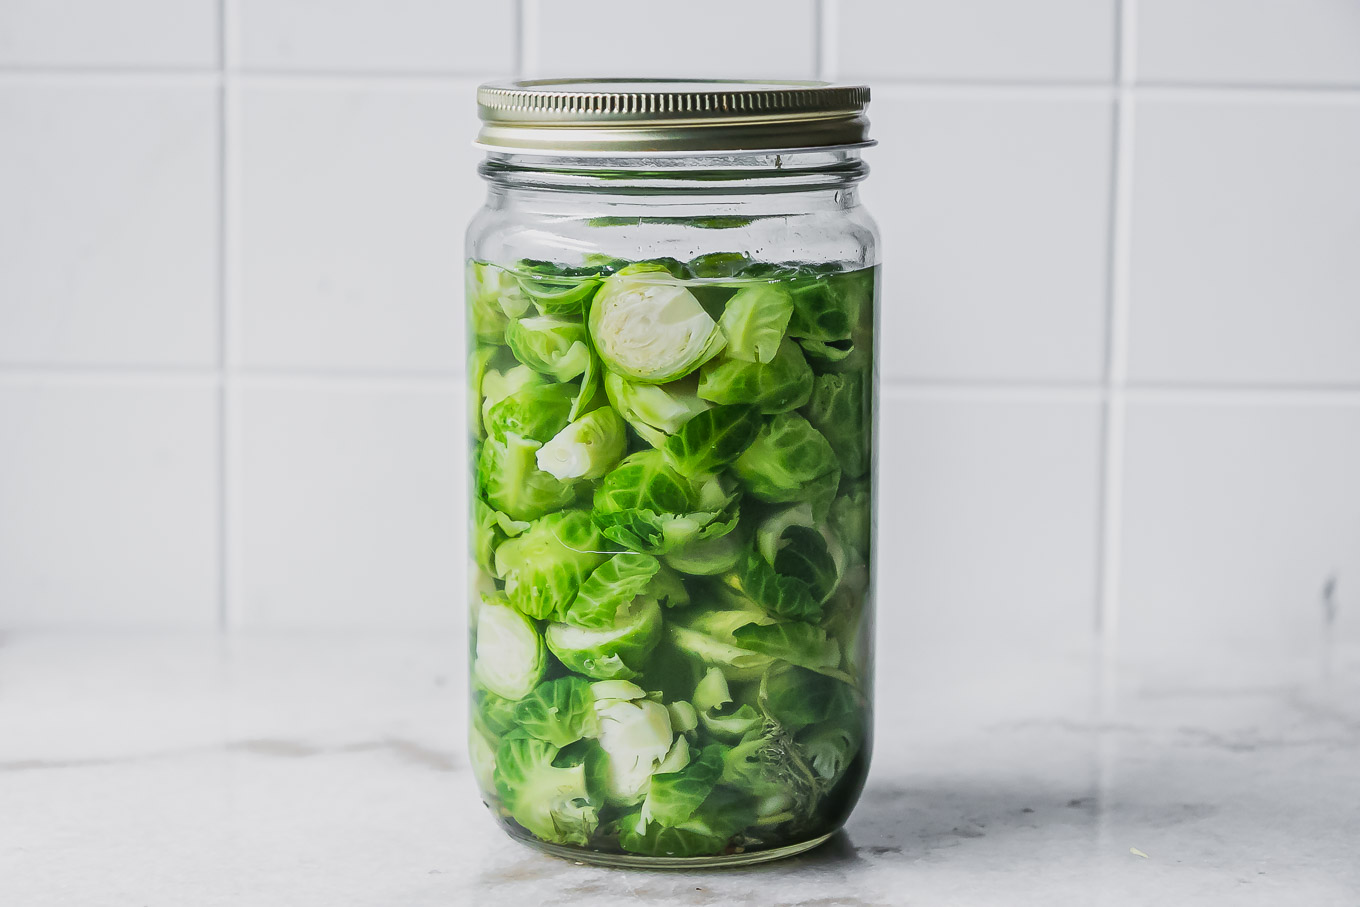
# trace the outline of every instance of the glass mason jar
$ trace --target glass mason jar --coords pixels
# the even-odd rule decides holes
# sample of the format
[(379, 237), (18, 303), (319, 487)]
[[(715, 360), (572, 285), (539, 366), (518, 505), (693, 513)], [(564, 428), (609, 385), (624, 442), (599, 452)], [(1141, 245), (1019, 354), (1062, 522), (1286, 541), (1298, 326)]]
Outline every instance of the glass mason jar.
[(815, 847), (843, 825), (864, 784), (870, 753), (873, 616), (876, 229), (858, 199), (868, 89), (810, 83), (516, 82), (483, 87), (479, 95), (488, 197), (467, 232), (467, 293), (472, 464), (471, 759), (486, 803), (509, 834), (544, 851), (586, 862), (653, 867), (734, 865), (777, 858)]

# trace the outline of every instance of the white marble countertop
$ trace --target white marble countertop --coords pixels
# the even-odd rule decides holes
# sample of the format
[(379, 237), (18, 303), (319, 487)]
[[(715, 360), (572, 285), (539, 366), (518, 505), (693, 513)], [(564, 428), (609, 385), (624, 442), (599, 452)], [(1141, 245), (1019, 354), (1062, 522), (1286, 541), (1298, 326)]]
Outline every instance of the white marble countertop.
[(870, 786), (845, 832), (809, 856), (750, 869), (707, 873), (622, 872), (582, 866), (538, 854), (506, 838), (484, 813), (462, 754), (463, 692), (459, 636), (194, 636), (13, 634), (0, 638), (0, 904), (16, 907), (339, 905), (591, 904), (1035, 905), (1174, 904), (1360, 904), (1360, 657), (1338, 658), (1329, 678), (1288, 686), (1216, 688), (1210, 684), (1095, 697), (1089, 662), (1056, 660), (962, 678), (936, 672), (882, 696)]

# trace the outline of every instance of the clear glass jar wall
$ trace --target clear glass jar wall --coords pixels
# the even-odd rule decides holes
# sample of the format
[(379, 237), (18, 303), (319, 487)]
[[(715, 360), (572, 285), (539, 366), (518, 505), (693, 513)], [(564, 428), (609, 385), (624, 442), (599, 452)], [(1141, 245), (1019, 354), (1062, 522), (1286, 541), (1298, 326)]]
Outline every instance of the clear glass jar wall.
[(855, 192), (865, 171), (855, 149), (798, 153), (576, 160), (494, 152), (483, 167), (489, 199), (468, 230), (467, 274), (473, 474), (470, 751), (484, 800), (509, 834), (550, 852), (592, 862), (649, 866), (722, 865), (774, 858), (814, 847), (843, 824), (863, 786), (870, 752), (873, 609), (876, 236)]

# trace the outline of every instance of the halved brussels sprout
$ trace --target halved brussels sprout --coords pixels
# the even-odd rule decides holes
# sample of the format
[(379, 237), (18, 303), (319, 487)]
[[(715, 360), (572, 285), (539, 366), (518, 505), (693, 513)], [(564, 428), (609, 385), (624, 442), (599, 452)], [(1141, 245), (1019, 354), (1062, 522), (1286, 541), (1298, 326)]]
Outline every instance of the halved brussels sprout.
[(599, 356), (607, 369), (636, 381), (657, 384), (669, 382), (688, 374), (718, 353), (725, 343), (723, 334), (692, 292), (672, 279), (661, 265), (633, 265), (625, 268), (605, 280), (590, 306), (589, 329)]
[(605, 799), (610, 805), (623, 806), (637, 804), (645, 798), (652, 775), (656, 772), (671, 750), (674, 738), (667, 709), (659, 703), (643, 698), (629, 700), (611, 699), (597, 700), (596, 707), (600, 729), (598, 741), (606, 756), (603, 778)]
[(575, 500), (577, 490), (537, 468), (536, 455), (542, 444), (507, 431), (504, 438), (489, 438), (482, 443), (477, 465), (477, 483), (488, 504), (515, 520), (532, 520), (567, 506)]
[(531, 383), (511, 393), (489, 408), (484, 420), (487, 433), (493, 437), (503, 439), (512, 433), (541, 443), (549, 441), (567, 426), (569, 413), (575, 391), (572, 385)]
[(593, 410), (562, 428), (537, 451), (536, 460), (539, 468), (561, 481), (573, 481), (599, 478), (617, 463), (626, 450), (626, 434), (623, 419), (611, 408), (606, 406)]
[(497, 343), (501, 342), (509, 319), (519, 317), (528, 308), (529, 300), (516, 280), (500, 267), (473, 261), (466, 270), (466, 289), (470, 323), (473, 333), (478, 339)]
[(708, 666), (719, 668), (728, 680), (735, 682), (758, 679), (761, 674), (774, 660), (773, 656), (762, 653), (738, 643), (735, 632), (746, 627), (773, 623), (771, 618), (759, 611), (733, 610), (717, 610), (699, 613), (682, 622), (672, 622), (667, 629), (673, 644), (688, 656)]
[(546, 632), (547, 647), (568, 669), (598, 680), (627, 679), (637, 677), (645, 666), (647, 658), (662, 637), (662, 619), (660, 607), (654, 599), (640, 596), (617, 607), (613, 621), (604, 628), (587, 628), (564, 623), (549, 623)]
[(830, 442), (797, 413), (784, 413), (772, 417), (761, 430), (756, 439), (733, 464), (733, 471), (754, 496), (772, 503), (807, 501), (813, 505), (813, 516), (818, 519), (824, 518), (839, 482), (840, 467)]
[(584, 763), (564, 767), (556, 764), (560, 749), (545, 741), (526, 736), (506, 738), (496, 753), (495, 772), (496, 788), (502, 802), (521, 826), (546, 842), (587, 845), (599, 822), (597, 806), (591, 802)]
[(656, 448), (664, 447), (669, 436), (676, 432), (693, 417), (709, 408), (710, 404), (697, 397), (698, 379), (693, 377), (663, 385), (651, 385), (632, 382), (615, 373), (607, 373), (604, 378), (604, 387), (610, 404), (645, 442)]
[(484, 422), (493, 407), (509, 396), (530, 386), (542, 385), (546, 383), (542, 376), (527, 366), (517, 365), (504, 371), (487, 368), (481, 379), (481, 391), (482, 399), (480, 411)]
[(517, 703), (514, 716), (516, 725), (529, 734), (559, 747), (564, 747), (582, 738), (595, 736), (598, 731), (598, 722), (594, 707), (594, 698), (590, 683), (585, 679), (571, 675), (540, 684), (534, 691)]
[(518, 360), (537, 371), (551, 376), (559, 382), (568, 381), (586, 372), (590, 354), (585, 327), (580, 321), (556, 316), (544, 315), (520, 318), (510, 323), (506, 330), (506, 341)]
[(505, 592), (510, 603), (530, 617), (542, 619), (564, 614), (575, 599), (585, 578), (607, 555), (598, 552), (603, 542), (585, 511), (567, 511), (550, 514), (535, 521), (520, 535), (502, 543), (495, 552), (496, 574), (505, 579)]
[(738, 291), (727, 303), (719, 320), (719, 325), (727, 339), (725, 355), (731, 359), (751, 362), (770, 363), (780, 346), (793, 311), (792, 299), (786, 290), (774, 284), (765, 284), (747, 287)]
[(477, 565), (493, 577), (499, 578), (500, 574), (494, 564), (494, 554), (497, 547), (507, 539), (517, 536), (529, 528), (530, 522), (513, 520), (505, 514), (492, 508), (480, 499), (474, 499), (473, 508), (473, 517), (472, 538), (474, 555)]
[(474, 676), (487, 690), (507, 700), (518, 700), (529, 694), (542, 678), (546, 665), (544, 640), (532, 622), (502, 599), (484, 600), (479, 614), (475, 649)]
[(707, 477), (700, 481), (692, 481), (670, 468), (661, 451), (645, 450), (629, 456), (602, 480), (595, 493), (593, 518), (605, 536), (632, 550), (658, 555), (695, 540), (715, 538), (730, 532), (736, 525), (735, 497), (717, 477)]
[(761, 421), (758, 410), (753, 406), (737, 405), (733, 406), (717, 406), (695, 415), (686, 422), (668, 439), (662, 449), (668, 463), (681, 474), (691, 476), (713, 472), (729, 465), (753, 442), (760, 429)]
[(869, 470), (871, 445), (870, 428), (870, 404), (868, 384), (862, 372), (820, 374), (815, 380), (812, 396), (805, 410), (807, 421), (831, 443), (845, 476), (858, 479)]
[(795, 343), (785, 339), (768, 362), (748, 361), (724, 357), (705, 365), (701, 371), (698, 392), (700, 398), (717, 404), (751, 404), (767, 414), (781, 413), (796, 409), (807, 403), (813, 391), (814, 375), (803, 354)]
[(815, 522), (810, 504), (800, 504), (779, 511), (764, 521), (756, 531), (756, 544), (737, 573), (735, 587), (774, 617), (814, 621), (820, 619), (823, 605), (836, 589), (846, 566), (842, 547), (834, 535)]

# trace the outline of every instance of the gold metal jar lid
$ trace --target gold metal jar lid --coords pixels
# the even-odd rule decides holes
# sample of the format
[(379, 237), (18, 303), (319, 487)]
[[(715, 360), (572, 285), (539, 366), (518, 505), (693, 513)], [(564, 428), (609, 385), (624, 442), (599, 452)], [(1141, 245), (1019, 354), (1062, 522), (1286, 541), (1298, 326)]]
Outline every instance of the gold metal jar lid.
[(477, 144), (485, 149), (547, 154), (581, 155), (796, 150), (869, 145), (868, 122), (864, 112), (871, 96), (868, 87), (806, 81), (671, 80), (667, 79), (547, 79), (490, 83), (480, 86), (477, 98), (482, 126)]

